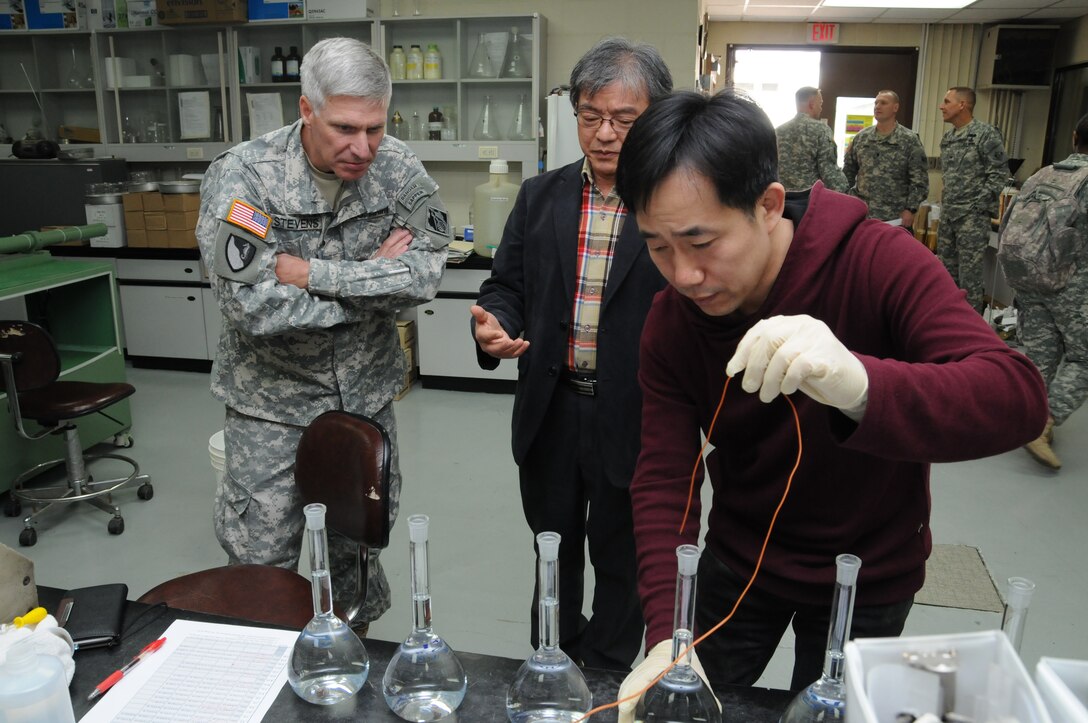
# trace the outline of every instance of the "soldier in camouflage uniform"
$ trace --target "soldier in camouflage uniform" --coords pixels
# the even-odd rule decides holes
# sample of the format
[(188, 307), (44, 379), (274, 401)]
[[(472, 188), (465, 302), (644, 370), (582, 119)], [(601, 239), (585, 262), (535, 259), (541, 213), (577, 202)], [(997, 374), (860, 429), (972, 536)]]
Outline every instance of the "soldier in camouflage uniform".
[(804, 86), (795, 93), (798, 115), (776, 128), (779, 156), (779, 179), (788, 191), (805, 191), (818, 180), (822, 180), (825, 186), (833, 190), (844, 192), (849, 188), (846, 178), (837, 164), (837, 151), (830, 127), (819, 119), (822, 111), (823, 99), (819, 89)]
[(878, 92), (874, 104), (875, 125), (865, 128), (854, 137), (846, 153), (843, 170), (850, 187), (849, 192), (868, 203), (868, 217), (886, 221), (900, 220), (905, 228), (913, 226), (914, 215), (929, 193), (928, 169), (925, 152), (917, 134), (899, 124), (896, 119), (900, 101), (895, 91), (883, 90)]
[[(1050, 417), (1041, 437), (1024, 446), (1031, 456), (1045, 466), (1060, 470), (1061, 462), (1052, 447), (1054, 428), (1060, 425), (1088, 400), (1088, 213), (1088, 187), (1084, 187), (1078, 199), (1081, 211), (1078, 230), (1085, 242), (1076, 260), (1076, 269), (1064, 288), (1052, 294), (1033, 292), (1017, 289), (1017, 305), (1020, 311), (1021, 336), (1027, 356), (1036, 364), (1047, 384)], [(1073, 135), (1074, 153), (1060, 163), (1063, 167), (1080, 168), (1088, 165), (1088, 114), (1079, 120)]]
[(966, 290), (968, 303), (981, 313), (985, 310), (984, 291), (983, 254), (989, 243), (991, 220), (997, 216), (999, 196), (1009, 176), (1007, 158), (1000, 132), (992, 126), (974, 119), (975, 92), (971, 88), (955, 87), (949, 89), (940, 106), (943, 119), (955, 127), (944, 134), (940, 145), (943, 185), (937, 254), (961, 288)]
[[(235, 147), (215, 159), (203, 178), (197, 238), (224, 321), (212, 375), (212, 393), (226, 404), (225, 445), (227, 473), (216, 492), (214, 519), (217, 536), (232, 563), (260, 563), (292, 568), (298, 564), (303, 524), (301, 504), (293, 478), (294, 455), (301, 432), (318, 414), (335, 409), (367, 415), (386, 427), (393, 445), (390, 516), (397, 516), (400, 482), (392, 399), (403, 383), (404, 361), (395, 324), (396, 310), (433, 299), (444, 269), (450, 233), (447, 216), (434, 183), (412, 152), (398, 140), (384, 135), (391, 85), (386, 63), (365, 44), (344, 37), (321, 41), (307, 53), (301, 69), (300, 121)], [(334, 534), (329, 537), (336, 599), (346, 600), (354, 586), (352, 546)], [(356, 623), (361, 626), (381, 615), (390, 605), (388, 584), (372, 550), (368, 596)]]

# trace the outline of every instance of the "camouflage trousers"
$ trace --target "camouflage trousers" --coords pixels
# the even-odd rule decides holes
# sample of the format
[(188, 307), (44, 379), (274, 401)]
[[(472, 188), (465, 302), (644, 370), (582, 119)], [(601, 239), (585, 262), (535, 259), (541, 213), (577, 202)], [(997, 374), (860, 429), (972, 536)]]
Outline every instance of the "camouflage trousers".
[(1033, 294), (1018, 292), (1019, 321), (1024, 351), (1037, 367), (1047, 384), (1050, 409), (1056, 424), (1060, 425), (1088, 399), (1088, 269), (1078, 271), (1063, 290), (1054, 294)]
[(942, 207), (936, 253), (959, 287), (967, 292), (967, 302), (981, 314), (985, 309), (984, 292), (985, 285), (984, 272), (984, 253), (989, 244), (991, 228), (989, 215), (983, 212), (954, 210)]
[[(218, 484), (214, 504), (214, 525), (217, 537), (231, 564), (263, 564), (296, 569), (299, 561), (304, 527), (303, 506), (294, 481), (294, 461), (296, 449), (304, 428), (249, 417), (227, 407), (224, 433), (225, 441), (226, 473)], [(328, 530), (329, 552), (334, 601), (346, 608), (356, 584), (356, 547), (352, 541)], [(355, 622), (369, 622), (381, 616), (391, 605), (390, 588), (376, 550), (370, 550), (367, 597)], [(401, 481), (394, 414), (391, 402), (371, 417), (386, 429), (391, 440), (390, 522), (395, 521), (398, 512)]]

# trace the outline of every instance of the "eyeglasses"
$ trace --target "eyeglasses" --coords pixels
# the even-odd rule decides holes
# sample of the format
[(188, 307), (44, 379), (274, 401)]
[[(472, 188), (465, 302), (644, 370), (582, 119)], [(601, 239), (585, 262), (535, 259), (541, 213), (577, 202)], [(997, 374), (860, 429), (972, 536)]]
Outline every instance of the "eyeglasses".
[(619, 135), (624, 135), (631, 129), (636, 119), (632, 118), (623, 118), (605, 117), (596, 113), (585, 111), (575, 112), (580, 127), (587, 130), (596, 130), (600, 128), (604, 122), (608, 122), (611, 126), (614, 132)]

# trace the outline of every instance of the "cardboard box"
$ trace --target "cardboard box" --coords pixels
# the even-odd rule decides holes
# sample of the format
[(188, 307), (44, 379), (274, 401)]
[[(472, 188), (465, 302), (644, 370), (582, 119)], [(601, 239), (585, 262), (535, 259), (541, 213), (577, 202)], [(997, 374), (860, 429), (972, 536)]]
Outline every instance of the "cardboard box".
[(147, 240), (147, 246), (154, 248), (169, 248), (169, 231), (162, 229), (146, 230)]
[(344, 19), (360, 19), (373, 17), (378, 14), (378, 0), (319, 0), (306, 0), (305, 7), (306, 19), (311, 20)]
[(247, 14), (249, 22), (272, 20), (297, 20), (306, 19), (305, 0), (248, 0)]
[(169, 211), (165, 212), (166, 222), (166, 228), (171, 231), (194, 230), (196, 226), (198, 215), (198, 211), (193, 210), (174, 212)]
[(418, 377), (418, 370), (415, 363), (415, 354), (411, 347), (403, 348), (405, 359), (406, 367), (403, 379), (401, 391), (396, 394), (394, 398), (396, 400), (402, 399), (410, 390), (413, 383)]
[(147, 247), (148, 243), (147, 232), (142, 229), (126, 229), (126, 233), (127, 245), (130, 247)]
[(200, 198), (198, 193), (186, 193), (182, 194), (168, 193), (162, 195), (165, 212), (195, 211), (199, 209)]
[(1052, 658), (1044, 656), (1038, 662), (1035, 672), (1035, 681), (1042, 699), (1054, 721), (1065, 723), (1088, 723), (1088, 661)]
[(143, 211), (131, 211), (127, 210), (124, 212), (125, 220), (125, 225), (126, 231), (139, 230), (144, 230), (146, 227)]
[(411, 320), (397, 320), (397, 326), (401, 348), (411, 348), (416, 338), (415, 322)]
[[(1022, 723), (1053, 723), (1039, 692), (1005, 634), (999, 630), (970, 633), (892, 638), (860, 638), (845, 644), (846, 723), (876, 723), (893, 720), (898, 712), (908, 710), (941, 714), (940, 678), (936, 674), (910, 666), (904, 660), (904, 653), (936, 653), (955, 650), (957, 671), (954, 679), (955, 712), (980, 720), (1016, 720)], [(977, 710), (981, 701), (989, 710)]]
[(167, 230), (166, 218), (166, 214), (162, 212), (145, 213), (144, 216), (144, 228), (149, 231), (154, 230)]
[(146, 192), (140, 192), (142, 208), (145, 212), (156, 212), (165, 211), (162, 195), (159, 191), (148, 191)]
[(198, 244), (195, 235), (195, 229), (186, 229), (182, 230), (167, 230), (169, 248), (197, 248)]
[(38, 602), (34, 572), (34, 564), (31, 560), (10, 547), (0, 543), (0, 619), (9, 623), (15, 616), (21, 616), (37, 606)]
[(122, 201), (123, 207), (126, 212), (131, 211), (143, 211), (142, 194), (140, 193), (124, 193), (122, 196)]
[(164, 25), (208, 24), (245, 22), (248, 18), (246, 0), (157, 0), (159, 22)]

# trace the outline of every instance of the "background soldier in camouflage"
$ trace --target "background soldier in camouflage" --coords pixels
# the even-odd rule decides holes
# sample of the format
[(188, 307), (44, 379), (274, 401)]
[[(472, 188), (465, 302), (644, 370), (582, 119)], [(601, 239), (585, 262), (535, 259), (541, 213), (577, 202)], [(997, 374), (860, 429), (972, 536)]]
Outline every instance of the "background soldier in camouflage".
[[(435, 184), (405, 144), (383, 134), (392, 85), (386, 63), (365, 44), (344, 37), (320, 41), (306, 54), (301, 70), (300, 121), (231, 149), (213, 161), (203, 180), (197, 238), (224, 321), (212, 375), (212, 393), (226, 404), (225, 445), (227, 474), (217, 489), (214, 518), (216, 534), (232, 563), (260, 563), (292, 568), (298, 564), (303, 524), (301, 504), (293, 479), (293, 459), (301, 431), (318, 415), (334, 408), (367, 415), (385, 426), (393, 444), (391, 516), (396, 517), (400, 481), (392, 400), (403, 381), (404, 361), (395, 324), (396, 310), (433, 299), (445, 266), (450, 227)], [(335, 535), (329, 535), (335, 598), (345, 600), (354, 586), (351, 546)], [(365, 625), (389, 607), (388, 584), (372, 552), (368, 596), (357, 622)]]
[(992, 219), (997, 216), (999, 196), (1009, 176), (1007, 157), (999, 130), (974, 118), (975, 92), (966, 86), (950, 88), (939, 107), (944, 121), (953, 125), (953, 129), (946, 132), (940, 144), (943, 185), (937, 254), (961, 288), (967, 290), (967, 302), (981, 313), (985, 310), (984, 291), (983, 254), (988, 245)]
[(849, 192), (865, 201), (869, 206), (868, 217), (888, 221), (899, 219), (906, 228), (911, 227), (918, 208), (928, 195), (929, 185), (927, 162), (925, 152), (917, 134), (899, 124), (896, 119), (900, 103), (899, 96), (892, 90), (878, 91), (874, 104), (875, 125), (865, 128), (855, 136), (846, 152), (843, 170), (850, 187)]
[(818, 88), (804, 87), (796, 91), (797, 115), (776, 129), (779, 157), (779, 179), (788, 191), (800, 191), (808, 189), (818, 180), (822, 180), (825, 186), (833, 190), (845, 192), (848, 187), (847, 179), (837, 164), (837, 151), (830, 126), (820, 120), (823, 103), (822, 95)]
[[(1039, 463), (1058, 470), (1062, 463), (1052, 448), (1054, 427), (1059, 426), (1088, 400), (1088, 247), (1088, 186), (1078, 196), (1080, 212), (1078, 230), (1085, 241), (1077, 258), (1076, 270), (1064, 288), (1053, 295), (1017, 289), (1017, 305), (1020, 311), (1021, 336), (1027, 356), (1036, 364), (1047, 384), (1050, 417), (1042, 435), (1024, 447)], [(1073, 135), (1074, 153), (1061, 162), (1062, 166), (1077, 167), (1088, 166), (1088, 114), (1079, 120)]]

